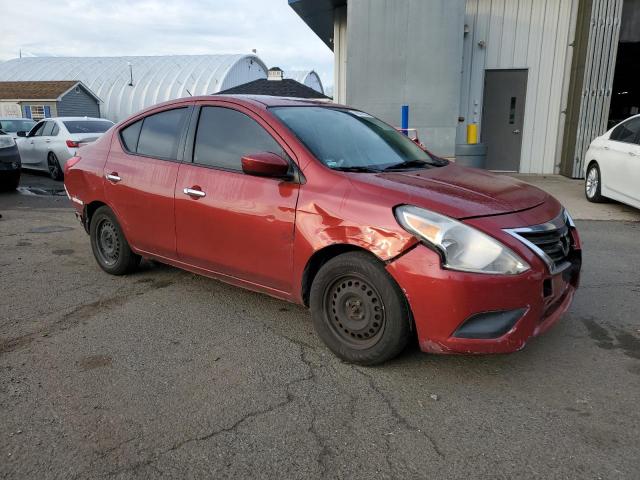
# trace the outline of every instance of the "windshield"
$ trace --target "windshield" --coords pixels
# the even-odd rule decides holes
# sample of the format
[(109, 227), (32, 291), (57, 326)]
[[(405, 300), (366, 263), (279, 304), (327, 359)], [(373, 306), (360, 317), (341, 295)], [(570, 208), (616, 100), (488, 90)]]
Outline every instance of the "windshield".
[(65, 121), (63, 122), (70, 134), (93, 133), (103, 133), (113, 126), (112, 122), (104, 120), (79, 120), (77, 121)]
[(306, 146), (320, 161), (330, 168), (338, 170), (367, 171), (379, 171), (400, 168), (424, 168), (436, 165), (442, 165), (441, 161), (434, 159), (411, 140), (391, 126), (368, 114), (359, 111), (324, 107), (306, 106), (302, 107), (275, 107), (270, 109)]
[(10, 120), (5, 119), (0, 121), (0, 130), (7, 133), (14, 133), (20, 131), (24, 131), (28, 132), (34, 126), (36, 122), (29, 120), (24, 120), (20, 119)]

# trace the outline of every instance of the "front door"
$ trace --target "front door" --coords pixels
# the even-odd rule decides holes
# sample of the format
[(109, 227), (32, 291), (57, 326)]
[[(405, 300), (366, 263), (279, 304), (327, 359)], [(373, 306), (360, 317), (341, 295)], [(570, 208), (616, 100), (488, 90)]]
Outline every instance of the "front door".
[(188, 264), (290, 294), (292, 287), (293, 242), (296, 206), (298, 197), (299, 184), (293, 181), (246, 175), (241, 169), (241, 157), (252, 153), (269, 152), (288, 158), (287, 154), (263, 121), (259, 121), (248, 111), (204, 104), (200, 111), (193, 149), (188, 148), (178, 174), (175, 193), (175, 207), (178, 259)]
[(19, 144), (19, 150), (22, 164), (26, 167), (35, 168), (43, 168), (42, 160), (38, 154), (37, 146), (41, 143), (43, 131), (46, 125), (46, 121), (41, 121), (32, 128), (27, 137), (21, 138), (18, 140)]
[(522, 135), (526, 98), (527, 70), (486, 70), (485, 75), (483, 114), (481, 127), (483, 143), (487, 145), (487, 168), (491, 170), (515, 172), (519, 171), (520, 166)]

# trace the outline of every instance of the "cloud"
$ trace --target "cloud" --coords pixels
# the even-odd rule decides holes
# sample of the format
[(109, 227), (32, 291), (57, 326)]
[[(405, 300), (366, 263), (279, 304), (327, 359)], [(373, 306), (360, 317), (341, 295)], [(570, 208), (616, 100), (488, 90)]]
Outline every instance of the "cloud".
[(0, 61), (17, 57), (21, 48), (24, 55), (53, 56), (99, 56), (248, 53), (254, 48), (267, 66), (279, 66), (284, 69), (314, 69), (319, 73), (325, 86), (333, 85), (333, 53), (304, 23), (288, 5), (287, 0), (196, 0), (184, 1), (140, 0), (134, 1), (118, 0), (102, 1), (78, 0), (59, 0), (55, 2), (40, 0), (31, 0), (26, 2), (10, 2), (3, 7), (3, 40), (0, 44)]

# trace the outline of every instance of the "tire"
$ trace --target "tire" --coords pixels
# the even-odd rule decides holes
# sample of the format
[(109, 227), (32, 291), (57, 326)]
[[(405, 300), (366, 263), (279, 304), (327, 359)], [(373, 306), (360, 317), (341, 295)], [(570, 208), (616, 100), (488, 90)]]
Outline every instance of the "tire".
[(366, 252), (351, 252), (337, 256), (323, 265), (313, 281), (310, 294), (310, 305), (314, 327), (317, 333), (332, 352), (345, 361), (362, 365), (372, 365), (382, 363), (395, 357), (404, 349), (410, 336), (412, 322), (406, 299), (399, 287), (385, 269), (382, 263)]
[(585, 180), (585, 195), (588, 201), (595, 203), (601, 203), (607, 201), (601, 194), (601, 189), (602, 179), (599, 167), (597, 163), (593, 162), (588, 168)]
[(50, 152), (47, 157), (47, 164), (50, 177), (54, 180), (59, 180), (57, 181), (63, 180), (64, 175), (58, 159), (56, 155), (52, 152)]
[(20, 177), (20, 170), (7, 174), (4, 177), (0, 177), (0, 192), (11, 192), (16, 190), (19, 185)]
[(91, 245), (94, 256), (99, 266), (106, 272), (113, 275), (123, 275), (135, 271), (140, 262), (141, 257), (132, 251), (114, 214), (108, 207), (104, 206), (97, 209), (91, 218), (90, 229), (90, 233)]

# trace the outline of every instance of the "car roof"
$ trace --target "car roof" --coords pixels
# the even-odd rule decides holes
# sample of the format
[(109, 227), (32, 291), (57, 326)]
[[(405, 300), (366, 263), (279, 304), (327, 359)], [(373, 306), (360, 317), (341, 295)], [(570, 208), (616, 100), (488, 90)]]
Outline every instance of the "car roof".
[(107, 121), (112, 123), (114, 123), (107, 119), (102, 118), (90, 117), (49, 117), (42, 120), (50, 120), (71, 121), (81, 121), (85, 120), (90, 121)]
[(252, 106), (265, 109), (265, 108), (279, 106), (308, 106), (331, 107), (340, 107), (347, 108), (346, 106), (334, 103), (329, 99), (308, 99), (288, 97), (282, 97), (263, 95), (224, 95), (214, 94), (211, 95), (188, 97), (172, 100), (155, 105), (144, 110), (151, 110), (159, 106), (184, 103), (192, 101), (228, 101), (242, 105)]

